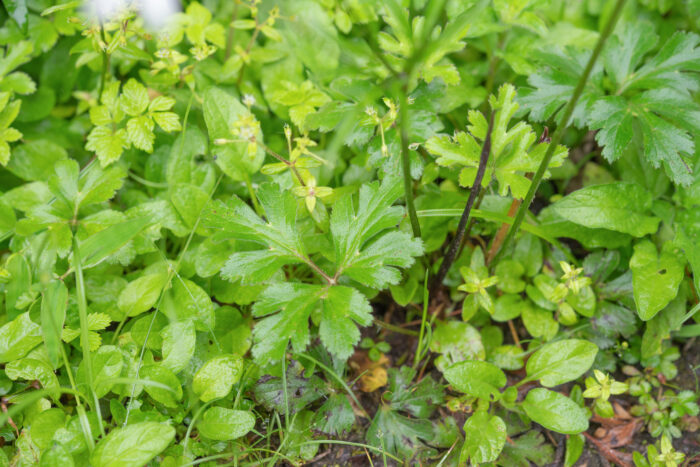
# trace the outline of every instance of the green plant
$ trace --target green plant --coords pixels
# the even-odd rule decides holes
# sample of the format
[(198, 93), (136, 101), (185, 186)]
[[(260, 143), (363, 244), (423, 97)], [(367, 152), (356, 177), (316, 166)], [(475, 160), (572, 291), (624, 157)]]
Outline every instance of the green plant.
[[(691, 355), (697, 351), (700, 272), (699, 90), (698, 6), (695, 1), (607, 0), (564, 1), (346, 0), (183, 0), (180, 12), (148, 16), (161, 2), (103, 2), (2, 0), (0, 10), (0, 383), (0, 465), (263, 465), (321, 463), (530, 466), (561, 462), (573, 466), (589, 446), (616, 463), (616, 450), (589, 433), (628, 410), (653, 440), (638, 466), (681, 464), (699, 409)], [(553, 445), (566, 443), (563, 461)]]

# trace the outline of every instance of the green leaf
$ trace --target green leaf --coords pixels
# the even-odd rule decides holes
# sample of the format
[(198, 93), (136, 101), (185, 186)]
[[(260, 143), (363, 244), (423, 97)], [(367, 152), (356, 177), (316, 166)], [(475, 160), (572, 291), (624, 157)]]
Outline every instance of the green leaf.
[[(5, 287), (5, 309), (9, 319), (16, 318), (22, 311), (17, 306), (17, 302), (24, 293), (28, 291), (32, 283), (32, 276), (30, 266), (24, 255), (15, 253), (9, 256), (4, 266), (11, 278), (10, 282)], [(26, 324), (34, 324), (29, 320)], [(9, 325), (5, 324), (3, 328)]]
[(118, 160), (123, 152), (129, 145), (129, 139), (126, 130), (122, 129), (114, 130), (107, 126), (97, 126), (88, 134), (87, 143), (85, 147), (88, 151), (95, 151), (102, 167), (105, 167)]
[(155, 139), (155, 134), (153, 133), (154, 123), (152, 119), (148, 116), (140, 116), (129, 119), (126, 126), (128, 141), (135, 147), (149, 153), (153, 153), (153, 143)]
[(243, 361), (240, 356), (232, 354), (220, 355), (209, 360), (198, 370), (194, 377), (192, 384), (192, 388), (195, 394), (204, 402), (225, 397), (231, 390), (234, 384), (238, 382), (242, 375), (243, 365)]
[[(618, 160), (630, 144), (637, 148), (649, 164), (656, 169), (663, 165), (666, 172), (675, 183), (688, 185), (693, 181), (690, 159), (694, 153), (693, 135), (700, 131), (700, 106), (689, 98), (691, 92), (697, 89), (697, 83), (691, 74), (700, 68), (700, 35), (678, 31), (668, 39), (653, 57), (645, 58), (649, 52), (656, 49), (657, 36), (648, 22), (630, 22), (609, 40), (603, 53), (604, 71), (599, 68), (595, 69), (574, 112), (574, 123), (579, 127), (586, 125), (592, 129), (598, 129), (596, 139), (603, 148), (603, 155), (610, 163)], [(587, 57), (585, 53), (557, 52), (541, 54), (544, 66), (540, 72), (529, 77), (529, 83), (538, 89), (528, 91), (523, 101), (531, 111), (531, 118), (540, 121), (547, 120), (569, 100)]]
[(204, 412), (201, 419), (197, 424), (197, 428), (200, 434), (205, 437), (213, 440), (224, 441), (236, 439), (242, 437), (255, 427), (255, 417), (250, 411), (237, 410), (233, 410), (221, 407), (211, 407)]
[(344, 286), (327, 286), (293, 283), (280, 283), (269, 286), (253, 306), (253, 316), (267, 317), (259, 321), (253, 331), (255, 340), (253, 354), (257, 360), (278, 360), (282, 357), (289, 341), (296, 352), (302, 352), (310, 341), (308, 320), (312, 311), (321, 305), (321, 321), (319, 333), (326, 348), (340, 359), (346, 359), (353, 352), (353, 346), (360, 340), (360, 334), (355, 323), (367, 326), (371, 323), (371, 307), (365, 297), (355, 289)]
[(546, 344), (531, 356), (527, 363), (526, 368), (529, 379), (539, 380), (544, 387), (552, 387), (576, 379), (590, 369), (599, 349), (593, 342), (577, 339), (567, 339)]
[(685, 261), (669, 242), (665, 243), (659, 256), (653, 243), (648, 240), (644, 240), (634, 245), (634, 253), (630, 260), (629, 266), (632, 272), (632, 278), (634, 298), (637, 309), (637, 313), (642, 320), (647, 321), (653, 317), (669, 303), (676, 296), (684, 274)]
[(403, 208), (392, 205), (402, 192), (401, 180), (397, 177), (387, 176), (380, 185), (375, 183), (362, 186), (356, 211), (351, 195), (344, 196), (335, 203), (330, 221), (337, 270), (337, 274), (345, 274), (361, 283), (377, 288), (385, 288), (388, 284), (395, 285), (400, 281), (400, 273), (395, 267), (409, 267), (413, 262), (413, 257), (422, 254), (422, 246), (419, 240), (398, 232), (387, 234), (388, 238), (376, 237), (379, 233), (396, 226), (403, 214)]
[(171, 288), (165, 292), (162, 303), (161, 309), (164, 314), (169, 318), (171, 322), (193, 320), (197, 330), (212, 333), (215, 321), (214, 310), (214, 305), (208, 293), (198, 285), (190, 280), (179, 278), (172, 283)]
[(8, 12), (12, 18), (22, 30), (26, 32), (27, 28), (28, 10), (26, 0), (3, 0), (3, 4)]
[(173, 112), (156, 112), (152, 114), (153, 119), (163, 131), (169, 132), (178, 131), (182, 129), (179, 119), (178, 115)]
[(583, 452), (583, 449), (585, 445), (585, 440), (584, 436), (579, 434), (568, 437), (566, 444), (566, 453), (564, 463), (565, 467), (573, 467)]
[(519, 467), (531, 467), (533, 463), (540, 467), (553, 461), (554, 457), (554, 450), (550, 442), (545, 442), (544, 435), (540, 432), (531, 430), (515, 439), (513, 444), (507, 442), (497, 464), (506, 467), (516, 466)]
[(122, 354), (118, 348), (112, 345), (104, 345), (95, 352), (85, 358), (92, 358), (92, 367), (93, 379), (92, 383), (88, 383), (86, 364), (84, 359), (80, 364), (76, 377), (79, 387), (83, 386), (81, 389), (87, 393), (89, 387), (93, 388), (96, 396), (100, 398), (104, 396), (114, 387), (115, 383), (114, 379), (120, 376), (124, 364), (124, 360)]
[(90, 462), (96, 467), (141, 467), (149, 462), (164, 450), (174, 438), (175, 430), (171, 426), (158, 422), (140, 422), (121, 428), (113, 429), (97, 446), (90, 457)]
[(170, 369), (173, 373), (177, 373), (185, 369), (193, 356), (195, 351), (196, 337), (195, 325), (193, 320), (174, 321), (161, 330), (162, 341), (162, 353), (163, 359), (161, 363), (164, 367)]
[[(510, 122), (519, 106), (515, 101), (515, 88), (509, 84), (504, 84), (499, 90), (498, 95), (490, 96), (489, 103), (495, 114), (489, 163), (481, 185), (486, 188), (494, 177), (498, 182), (500, 195), (505, 196), (510, 191), (515, 198), (524, 198), (530, 186), (530, 181), (526, 174), (536, 171), (545, 154), (549, 143), (536, 143), (537, 137), (533, 129), (523, 121), (509, 127)], [(488, 123), (484, 115), (478, 111), (472, 110), (469, 114), (468, 132), (458, 132), (451, 138), (447, 136), (434, 136), (426, 141), (426, 149), (438, 157), (436, 162), (440, 165), (449, 167), (455, 165), (464, 166), (459, 177), (460, 185), (470, 187), (474, 182), (478, 168), (482, 144), (476, 140), (483, 141), (486, 137)], [(559, 167), (568, 153), (565, 147), (560, 146), (556, 150), (549, 167)]]
[[(235, 122), (249, 113), (248, 109), (236, 99), (221, 89), (214, 87), (210, 87), (204, 92), (203, 109), (204, 115), (210, 138), (211, 143), (218, 139), (233, 140), (234, 136), (231, 131)], [(248, 151), (248, 141), (212, 146), (212, 151), (216, 156), (216, 162), (223, 172), (234, 180), (241, 181), (246, 180), (246, 174), (252, 174), (258, 171), (262, 166), (265, 156), (264, 150), (259, 146), (251, 156)], [(256, 141), (263, 142), (262, 132), (258, 130), (255, 135)]]
[(557, 392), (542, 388), (537, 388), (528, 392), (522, 406), (528, 416), (537, 423), (548, 429), (559, 433), (568, 434), (577, 434), (587, 430), (589, 425), (587, 415), (585, 409), (581, 407), (569, 398)]
[(301, 235), (296, 225), (297, 213), (297, 202), (291, 192), (282, 190), (275, 184), (267, 183), (260, 186), (258, 198), (269, 222), (265, 222), (246, 204), (238, 198), (233, 198), (226, 204), (219, 201), (205, 211), (204, 224), (208, 227), (224, 231), (236, 239), (247, 240), (269, 247), (264, 250), (234, 253), (222, 270), (222, 277), (232, 281), (241, 280), (245, 283), (258, 283), (267, 280), (283, 265), (307, 261)]
[(123, 111), (128, 115), (135, 117), (139, 116), (147, 110), (150, 101), (147, 90), (143, 85), (133, 78), (128, 80), (122, 89), (122, 92), (119, 98), (119, 102)]
[(25, 312), (16, 317), (14, 320), (0, 327), (0, 363), (4, 363), (13, 361), (23, 357), (43, 341), (41, 328), (30, 319), (29, 312)]
[(388, 389), (384, 396), (386, 400), (390, 401), (390, 405), (392, 409), (405, 411), (420, 419), (427, 419), (442, 402), (444, 397), (442, 389), (429, 375), (416, 383), (412, 383), (417, 371), (407, 365), (400, 368), (390, 368), (388, 371), (389, 384)]
[(428, 420), (407, 417), (386, 406), (381, 405), (365, 435), (368, 443), (396, 455), (397, 454), (405, 460), (413, 458), (421, 450), (426, 448), (421, 440), (428, 442), (433, 438), (433, 432), (431, 424)]
[(178, 407), (183, 395), (182, 387), (180, 382), (173, 372), (163, 365), (159, 364), (145, 365), (140, 371), (140, 377), (146, 380), (149, 380), (167, 386), (169, 389), (153, 385), (145, 385), (144, 389), (153, 399), (167, 407), (172, 408)]
[(96, 266), (122, 247), (147, 227), (152, 224), (152, 220), (145, 217), (138, 217), (108, 227), (92, 235), (80, 243), (80, 249), (83, 269), (87, 269)]
[(486, 411), (478, 411), (471, 416), (464, 425), (465, 439), (460, 455), (460, 463), (466, 463), (468, 458), (472, 464), (478, 464), (495, 461), (500, 454), (506, 441), (506, 426), (504, 422), (500, 417), (491, 415)]
[(49, 359), (54, 368), (58, 368), (61, 357), (61, 334), (65, 320), (68, 301), (68, 291), (63, 281), (51, 281), (46, 287), (41, 304), (41, 324), (44, 341)]
[[(31, 358), (23, 358), (21, 359), (12, 361), (5, 366), (5, 372), (8, 378), (12, 380), (22, 379), (28, 381), (38, 380), (43, 388), (49, 390), (55, 390), (60, 388), (59, 382), (50, 364), (42, 360)], [(54, 392), (52, 398), (57, 399), (61, 396), (59, 392)]]
[(49, 448), (42, 453), (39, 466), (42, 467), (74, 467), (74, 460), (68, 449), (62, 444), (58, 443), (54, 443)]
[(39, 139), (16, 146), (13, 151), (14, 155), (12, 159), (7, 165), (7, 169), (22, 179), (29, 181), (46, 181), (54, 172), (54, 164), (67, 158), (67, 153), (65, 149), (59, 145), (51, 141), (43, 139)]
[(120, 310), (127, 316), (135, 316), (150, 309), (155, 305), (168, 278), (164, 272), (145, 274), (129, 283), (121, 292), (117, 304)]
[(481, 361), (466, 361), (456, 364), (446, 369), (444, 373), (445, 378), (454, 389), (477, 398), (488, 399), (493, 395), (499, 394), (499, 389), (507, 384), (506, 374), (493, 364)]
[(443, 354), (435, 360), (437, 368), (444, 372), (452, 365), (465, 360), (483, 360), (485, 357), (485, 350), (479, 333), (477, 329), (467, 323), (454, 320), (441, 321), (437, 324), (430, 342), (430, 347), (431, 351)]
[(640, 237), (657, 232), (660, 219), (649, 215), (652, 203), (652, 198), (649, 192), (635, 184), (623, 182), (617, 182), (609, 184), (584, 187), (574, 192), (553, 204), (552, 209), (561, 217), (576, 224), (591, 228), (601, 228), (629, 234), (636, 237)]

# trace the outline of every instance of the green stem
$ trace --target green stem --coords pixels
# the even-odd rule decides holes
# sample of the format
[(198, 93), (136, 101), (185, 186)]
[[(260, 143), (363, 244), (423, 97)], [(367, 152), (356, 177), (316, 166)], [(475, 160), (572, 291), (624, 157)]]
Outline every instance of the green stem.
[(408, 104), (407, 93), (407, 84), (403, 86), (400, 96), (401, 101), (399, 107), (401, 146), (402, 166), (405, 194), (405, 200), (409, 216), (414, 237), (421, 238), (421, 233), (420, 226), (414, 203), (412, 179), (410, 173), (409, 148), (407, 122), (407, 108)]
[[(110, 55), (105, 47), (102, 53), (102, 71), (98, 96), (98, 102), (101, 102), (101, 98), (104, 90), (108, 74), (110, 67)], [(101, 38), (104, 43), (106, 48), (107, 43), (104, 27), (101, 25)]]
[(253, 205), (256, 212), (260, 217), (264, 217), (264, 212), (261, 207), (259, 203), (252, 184), (249, 174), (244, 169), (245, 182)]
[(425, 331), (429, 299), (428, 280), (429, 276), (426, 270), (426, 277), (425, 275), (424, 285), (423, 306), (421, 322), (417, 347), (414, 357), (413, 370), (417, 369), (421, 357), (423, 346), (423, 340)]
[(73, 257), (76, 281), (76, 287), (81, 334), (80, 339), (81, 348), (83, 353), (83, 359), (85, 363), (86, 373), (90, 393), (92, 397), (94, 408), (97, 414), (99, 429), (104, 436), (105, 434), (98, 398), (94, 390), (93, 371), (89, 339), (88, 318), (85, 284), (82, 267), (79, 245), (74, 232), (73, 239)]
[(551, 140), (544, 157), (533, 177), (530, 188), (524, 200), (517, 211), (514, 221), (508, 232), (500, 249), (494, 258), (492, 264), (496, 264), (499, 258), (516, 235), (532, 202), (557, 147), (560, 143), (576, 105), (584, 89), (589, 77), (606, 41), (613, 31), (622, 11), (626, 0), (617, 0), (614, 10), (598, 40), (584, 71), (578, 82), (571, 98), (564, 110), (560, 123)]

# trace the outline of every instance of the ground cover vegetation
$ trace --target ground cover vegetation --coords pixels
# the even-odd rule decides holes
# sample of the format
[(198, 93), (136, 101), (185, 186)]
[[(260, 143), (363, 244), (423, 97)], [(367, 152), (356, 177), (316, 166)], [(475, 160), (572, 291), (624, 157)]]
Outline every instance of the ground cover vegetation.
[(0, 31), (0, 466), (292, 465), (687, 466), (699, 463), (700, 275), (700, 4), (697, 0), (209, 0), (176, 2), (2, 0)]

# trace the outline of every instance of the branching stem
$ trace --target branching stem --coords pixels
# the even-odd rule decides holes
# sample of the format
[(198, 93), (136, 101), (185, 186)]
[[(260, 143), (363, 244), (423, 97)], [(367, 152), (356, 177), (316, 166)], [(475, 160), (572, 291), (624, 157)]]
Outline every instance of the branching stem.
[(486, 136), (482, 148), (478, 167), (475, 179), (472, 185), (467, 203), (461, 217), (456, 234), (451, 243), (441, 265), (435, 280), (435, 286), (437, 287), (442, 283), (455, 259), (462, 243), (472, 207), (481, 190), (482, 181), (485, 173), (491, 148), (491, 140), (495, 111), (493, 111), (489, 120)]
[(571, 98), (564, 110), (560, 123), (552, 137), (551, 142), (533, 178), (527, 195), (519, 207), (513, 222), (498, 252), (495, 256), (493, 264), (496, 264), (497, 260), (506, 249), (517, 233), (532, 202), (557, 147), (560, 143), (576, 105), (583, 91), (595, 64), (608, 38), (611, 34), (621, 14), (625, 0), (617, 0), (614, 10), (599, 38), (582, 75), (579, 80)]

